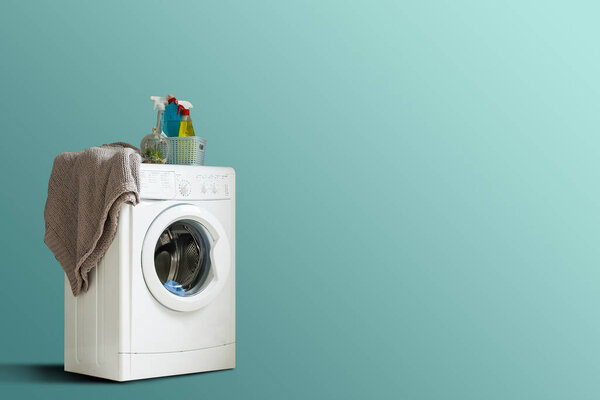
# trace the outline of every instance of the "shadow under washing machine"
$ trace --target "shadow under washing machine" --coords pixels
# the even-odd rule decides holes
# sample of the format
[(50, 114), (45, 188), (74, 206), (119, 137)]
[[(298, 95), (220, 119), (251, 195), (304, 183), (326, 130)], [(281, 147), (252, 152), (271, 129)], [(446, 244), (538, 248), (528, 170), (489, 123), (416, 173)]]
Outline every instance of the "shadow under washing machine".
[(235, 174), (233, 168), (221, 167), (142, 164), (140, 173), (141, 189), (140, 204), (121, 206), (116, 237), (102, 259), (89, 275), (89, 290), (76, 297), (72, 294), (69, 283), (65, 277), (65, 370), (120, 381), (235, 368)]

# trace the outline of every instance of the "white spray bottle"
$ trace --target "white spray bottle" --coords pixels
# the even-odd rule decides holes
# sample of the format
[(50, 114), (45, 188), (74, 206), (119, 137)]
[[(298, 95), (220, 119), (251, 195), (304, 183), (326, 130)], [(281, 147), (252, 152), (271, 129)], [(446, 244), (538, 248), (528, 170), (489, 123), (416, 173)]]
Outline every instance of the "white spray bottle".
[(154, 102), (153, 110), (158, 108), (157, 115), (157, 123), (152, 129), (152, 133), (145, 136), (140, 144), (140, 148), (144, 162), (155, 163), (166, 163), (168, 156), (168, 145), (166, 140), (161, 132), (161, 117), (167, 103), (166, 98), (151, 95), (150, 100)]

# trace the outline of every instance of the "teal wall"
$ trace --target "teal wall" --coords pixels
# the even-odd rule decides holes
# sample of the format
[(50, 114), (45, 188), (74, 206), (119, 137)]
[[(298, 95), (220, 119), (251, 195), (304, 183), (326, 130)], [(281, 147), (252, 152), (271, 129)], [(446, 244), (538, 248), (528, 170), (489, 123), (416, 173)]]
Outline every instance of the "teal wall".
[[(600, 111), (599, 5), (592, 1), (351, 1), (322, 1), (56, 2), (3, 1), (0, 10), (0, 103), (3, 140), (1, 185), (2, 285), (0, 292), (0, 388), (27, 397), (84, 396), (88, 399), (154, 397), (229, 399), (391, 398), (400, 399), (597, 399), (600, 392)], [(138, 144), (156, 120), (148, 96), (170, 93), (192, 101), (195, 131), (208, 140), (207, 163), (237, 168), (238, 366), (237, 370), (116, 385), (71, 378), (62, 373), (62, 270), (44, 244), (43, 210), (52, 160), (58, 153), (116, 141)]]

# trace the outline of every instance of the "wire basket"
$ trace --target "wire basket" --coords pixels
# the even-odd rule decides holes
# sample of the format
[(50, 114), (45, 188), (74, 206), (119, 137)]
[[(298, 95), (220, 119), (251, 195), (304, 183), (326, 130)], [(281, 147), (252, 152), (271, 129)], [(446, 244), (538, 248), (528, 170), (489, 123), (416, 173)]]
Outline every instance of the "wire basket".
[(206, 140), (197, 136), (191, 136), (189, 137), (172, 137), (166, 138), (167, 142), (166, 144), (160, 144), (163, 146), (163, 150), (166, 150), (166, 146), (168, 146), (168, 151), (164, 152), (168, 154), (167, 164), (194, 165), (204, 165), (205, 152), (206, 144)]

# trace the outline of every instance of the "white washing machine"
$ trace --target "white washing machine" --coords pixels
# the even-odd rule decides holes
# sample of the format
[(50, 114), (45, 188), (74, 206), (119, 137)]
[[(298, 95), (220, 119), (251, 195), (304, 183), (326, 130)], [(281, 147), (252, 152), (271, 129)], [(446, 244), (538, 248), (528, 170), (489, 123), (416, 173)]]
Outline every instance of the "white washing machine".
[(65, 278), (65, 370), (120, 381), (234, 368), (235, 364), (235, 174), (232, 168), (218, 167), (141, 164), (141, 198), (138, 206), (122, 205), (116, 236), (104, 257), (91, 272), (89, 290), (75, 298)]

